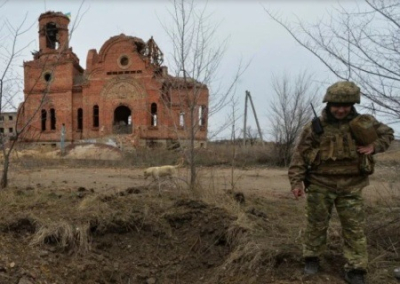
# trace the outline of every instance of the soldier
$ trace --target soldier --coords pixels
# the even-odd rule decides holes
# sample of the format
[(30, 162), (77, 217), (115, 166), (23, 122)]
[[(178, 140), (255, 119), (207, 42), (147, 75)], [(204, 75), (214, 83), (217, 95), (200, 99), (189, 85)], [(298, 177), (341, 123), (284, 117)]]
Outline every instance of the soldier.
[[(352, 284), (361, 284), (365, 283), (364, 277), (367, 271), (368, 260), (366, 239), (363, 227), (365, 222), (363, 208), (362, 189), (369, 184), (369, 175), (373, 173), (374, 164), (372, 155), (386, 150), (394, 138), (393, 129), (384, 124), (377, 121), (372, 115), (359, 115), (354, 107), (354, 103), (360, 103), (360, 88), (352, 82), (340, 81), (329, 87), (323, 100), (326, 105), (319, 119), (319, 127), (311, 123), (304, 127), (292, 158), (288, 173), (292, 191), (296, 199), (306, 194), (306, 215), (307, 223), (303, 248), (303, 255), (305, 262), (304, 273), (310, 275), (318, 273), (320, 258), (326, 246), (327, 232), (333, 208), (335, 205), (342, 227), (342, 236), (344, 240), (343, 251), (346, 261), (345, 268), (345, 280)], [(362, 117), (364, 122), (369, 122), (369, 127), (364, 131), (358, 132), (354, 131), (353, 123), (358, 117)], [(372, 137), (368, 142), (368, 135)], [(363, 120), (357, 119), (358, 123)]]

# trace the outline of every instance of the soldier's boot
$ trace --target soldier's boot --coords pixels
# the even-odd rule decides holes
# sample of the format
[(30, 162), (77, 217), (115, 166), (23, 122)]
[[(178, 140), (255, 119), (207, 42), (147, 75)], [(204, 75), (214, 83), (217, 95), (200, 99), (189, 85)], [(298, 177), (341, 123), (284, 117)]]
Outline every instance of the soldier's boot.
[(304, 259), (306, 260), (305, 261), (304, 274), (307, 275), (313, 275), (319, 272), (320, 265), (319, 262), (319, 258), (317, 257), (308, 257)]
[(345, 273), (345, 279), (347, 283), (352, 284), (364, 284), (366, 283), (364, 277), (366, 273), (364, 270), (354, 269), (355, 270), (351, 270)]
[(394, 269), (394, 275), (397, 280), (400, 281), (400, 267), (398, 267)]

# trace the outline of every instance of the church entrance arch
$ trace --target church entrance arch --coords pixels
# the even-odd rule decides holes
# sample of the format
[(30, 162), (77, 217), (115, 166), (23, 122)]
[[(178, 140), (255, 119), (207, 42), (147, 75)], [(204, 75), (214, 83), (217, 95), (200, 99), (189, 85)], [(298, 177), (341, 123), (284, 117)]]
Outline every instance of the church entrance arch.
[(132, 114), (131, 109), (125, 106), (119, 106), (114, 110), (113, 129), (113, 134), (131, 134), (133, 125), (132, 124)]

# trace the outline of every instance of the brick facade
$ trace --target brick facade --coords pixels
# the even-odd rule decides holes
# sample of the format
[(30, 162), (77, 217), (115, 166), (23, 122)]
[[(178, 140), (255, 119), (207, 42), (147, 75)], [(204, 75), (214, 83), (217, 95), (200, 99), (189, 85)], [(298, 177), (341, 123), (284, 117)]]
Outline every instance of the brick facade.
[(195, 107), (194, 118), (196, 122), (196, 144), (205, 145), (207, 137), (207, 128), (208, 90), (206, 86), (192, 80), (187, 80), (169, 75), (167, 67), (162, 65), (162, 52), (152, 38), (146, 42), (139, 38), (122, 34), (111, 38), (105, 42), (98, 52), (94, 49), (89, 50), (86, 61), (86, 70), (81, 67), (78, 58), (68, 45), (69, 30), (68, 29), (69, 19), (61, 13), (48, 12), (39, 16), (39, 51), (35, 52), (33, 60), (24, 62), (24, 100), (19, 109), (21, 117), (19, 127), (29, 124), (21, 137), (24, 141), (56, 142), (60, 140), (61, 129), (64, 125), (66, 142), (93, 140), (112, 136), (130, 141), (136, 146), (153, 145), (159, 143), (166, 145), (187, 140), (190, 115), (187, 102), (195, 98)]
[(10, 137), (15, 136), (16, 132), (16, 128), (17, 114), (16, 112), (3, 112), (1, 113), (0, 114), (0, 134), (5, 136), (6, 137)]

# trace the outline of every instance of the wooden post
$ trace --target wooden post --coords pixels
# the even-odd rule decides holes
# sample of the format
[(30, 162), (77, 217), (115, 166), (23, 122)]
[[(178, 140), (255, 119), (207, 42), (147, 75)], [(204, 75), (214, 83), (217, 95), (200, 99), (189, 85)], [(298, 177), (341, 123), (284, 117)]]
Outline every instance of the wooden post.
[(255, 110), (253, 102), (251, 97), (250, 92), (246, 91), (249, 98), (250, 98), (250, 102), (252, 107), (253, 112), (256, 122), (258, 130), (259, 135), (261, 140), (262, 145), (264, 145), (264, 143), (261, 130), (258, 119), (256, 114), (256, 110)]
[(249, 93), (246, 89), (245, 98), (245, 104), (244, 115), (244, 119), (243, 136), (243, 146), (247, 145), (246, 144), (246, 130), (247, 124), (246, 126), (247, 122), (247, 109), (248, 93)]

